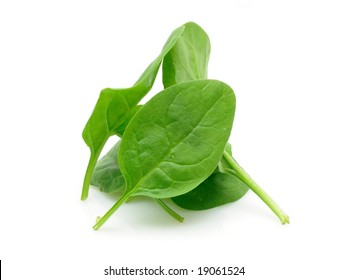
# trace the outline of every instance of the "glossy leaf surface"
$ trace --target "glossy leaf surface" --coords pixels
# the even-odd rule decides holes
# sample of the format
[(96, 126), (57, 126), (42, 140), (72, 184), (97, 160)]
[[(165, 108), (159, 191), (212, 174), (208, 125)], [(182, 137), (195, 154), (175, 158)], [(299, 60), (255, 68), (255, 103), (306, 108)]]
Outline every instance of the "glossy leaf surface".
[(223, 153), (225, 145), (228, 140), (232, 125), (235, 107), (235, 97), (230, 87), (221, 82), (213, 80), (201, 80), (182, 83), (169, 87), (152, 98), (134, 117), (125, 131), (119, 153), (119, 164), (126, 183), (126, 193), (133, 195), (145, 195), (157, 198), (165, 198), (179, 195), (187, 192), (196, 187), (211, 174), (217, 165)]

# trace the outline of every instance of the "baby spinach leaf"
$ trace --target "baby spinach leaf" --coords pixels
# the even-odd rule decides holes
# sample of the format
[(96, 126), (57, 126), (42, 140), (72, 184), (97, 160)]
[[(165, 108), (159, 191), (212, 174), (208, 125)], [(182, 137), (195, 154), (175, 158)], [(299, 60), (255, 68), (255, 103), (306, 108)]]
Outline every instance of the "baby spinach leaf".
[(234, 175), (218, 172), (212, 174), (203, 182), (197, 187), (191, 191), (183, 195), (171, 198), (177, 205), (183, 208), (191, 210), (204, 210), (212, 208), (235, 201), (243, 197), (248, 190), (248, 186), (235, 176)]
[(147, 68), (136, 82), (133, 87), (125, 89), (115, 89), (107, 88), (102, 91), (91, 115), (83, 131), (82, 135), (85, 142), (89, 147), (91, 153), (84, 180), (81, 198), (84, 201), (88, 196), (90, 181), (97, 160), (108, 138), (113, 135), (118, 133), (122, 133), (122, 125), (127, 118), (127, 115), (131, 113), (132, 108), (136, 106), (141, 99), (147, 94), (152, 87), (161, 63), (164, 57), (175, 44), (181, 35), (185, 27), (183, 26), (173, 31), (163, 48), (160, 54)]
[(190, 184), (195, 187), (196, 183), (205, 179), (210, 175), (220, 159), (230, 134), (234, 112), (235, 102), (233, 93), (229, 86), (219, 81), (207, 80), (202, 80), (182, 83), (170, 87), (153, 97), (134, 117), (124, 133), (119, 152), (119, 163), (127, 184), (127, 191), (159, 198), (171, 197), (182, 192), (186, 192)]
[(207, 79), (207, 74), (210, 51), (210, 42), (207, 34), (200, 26), (193, 22), (189, 22), (184, 25), (185, 29), (181, 36), (173, 47), (164, 58), (163, 63), (163, 83), (165, 88), (175, 84), (192, 80)]
[[(187, 193), (176, 197), (171, 198), (174, 203), (183, 208), (191, 210), (204, 210), (212, 208), (235, 201), (243, 197), (249, 189), (247, 185), (237, 177), (236, 172), (230, 168), (229, 164), (225, 160), (223, 156), (214, 172), (204, 181), (194, 189)], [(231, 146), (228, 142), (223, 151), (231, 156)]]
[(156, 95), (137, 112), (125, 131), (119, 151), (119, 165), (126, 182), (126, 189), (122, 196), (117, 202), (95, 225), (93, 229), (98, 229), (130, 196), (141, 195), (157, 198), (166, 198), (183, 194), (193, 189), (206, 179), (213, 171), (221, 157), (230, 134), (235, 110), (235, 98), (232, 89), (224, 83), (214, 80), (199, 80), (182, 83), (169, 87)]
[(120, 139), (111, 149), (111, 150), (98, 161), (94, 170), (91, 180), (91, 184), (95, 186), (100, 188), (101, 191), (108, 193), (116, 192), (120, 191), (124, 191), (125, 187), (125, 181), (118, 164), (118, 153), (121, 141)]

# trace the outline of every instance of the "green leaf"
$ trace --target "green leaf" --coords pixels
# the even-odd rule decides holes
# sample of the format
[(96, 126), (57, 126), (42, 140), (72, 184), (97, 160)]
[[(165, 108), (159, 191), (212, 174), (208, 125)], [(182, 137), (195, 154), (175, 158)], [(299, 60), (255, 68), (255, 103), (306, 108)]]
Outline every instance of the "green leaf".
[(125, 187), (125, 181), (118, 164), (118, 153), (121, 142), (121, 139), (111, 148), (111, 150), (98, 161), (95, 167), (91, 180), (91, 184), (95, 186), (100, 188), (101, 191), (108, 193), (124, 191)]
[(249, 189), (245, 183), (244, 183), (234, 175), (218, 172), (212, 174), (202, 183), (197, 187), (191, 191), (183, 195), (171, 198), (175, 204), (183, 208), (191, 210), (204, 210), (212, 208), (235, 201), (243, 197), (248, 190)]
[(174, 46), (164, 58), (163, 65), (163, 83), (165, 88), (175, 84), (192, 80), (207, 79), (208, 65), (210, 50), (210, 42), (207, 34), (200, 26), (192, 22), (189, 22), (184, 25), (185, 29), (181, 36)]
[(107, 88), (102, 91), (91, 115), (82, 133), (83, 139), (90, 149), (91, 153), (84, 180), (81, 199), (85, 200), (88, 196), (90, 182), (93, 171), (98, 158), (108, 138), (115, 134), (119, 134), (123, 132), (123, 125), (127, 118), (128, 114), (131, 114), (132, 110), (138, 103), (149, 91), (153, 85), (160, 65), (164, 57), (175, 44), (181, 35), (185, 27), (183, 26), (173, 31), (163, 48), (160, 54), (147, 68), (134, 85), (133, 87), (125, 89), (115, 89)]
[(170, 87), (159, 93), (141, 108), (129, 124), (125, 131), (119, 151), (119, 165), (126, 182), (126, 189), (121, 198), (117, 202), (93, 228), (98, 229), (130, 196), (143, 195), (155, 198), (167, 198), (183, 194), (193, 189), (206, 179), (213, 171), (221, 158), (231, 131), (235, 108), (235, 99), (233, 91), (228, 85), (216, 80), (201, 80), (182, 83)]
[(229, 137), (233, 120), (235, 101), (232, 90), (224, 82), (201, 80), (183, 83), (170, 87), (153, 97), (135, 116), (125, 131), (119, 153), (119, 163), (126, 182), (128, 192), (160, 198), (170, 197), (186, 192), (196, 186), (210, 175), (216, 166), (223, 153), (224, 147)]
[[(203, 182), (193, 190), (183, 195), (171, 198), (174, 203), (183, 208), (191, 210), (205, 210), (236, 201), (244, 196), (249, 189), (247, 185), (237, 177), (236, 173), (230, 166), (223, 157), (222, 157), (218, 164), (218, 165), (214, 172)], [(223, 151), (231, 156), (231, 146), (228, 142)]]

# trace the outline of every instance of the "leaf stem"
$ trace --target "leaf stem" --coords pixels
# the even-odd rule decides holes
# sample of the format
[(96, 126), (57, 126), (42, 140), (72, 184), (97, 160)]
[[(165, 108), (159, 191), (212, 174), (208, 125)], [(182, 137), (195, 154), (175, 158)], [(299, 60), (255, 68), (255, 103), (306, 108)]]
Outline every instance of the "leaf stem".
[(93, 172), (98, 158), (93, 152), (92, 154), (91, 152), (90, 157), (86, 171), (83, 183), (82, 193), (81, 196), (81, 200), (85, 200), (88, 198), (90, 183)]
[(276, 215), (280, 220), (282, 224), (289, 224), (289, 217), (265, 191), (249, 176), (246, 172), (236, 161), (236, 160), (225, 151), (223, 153), (224, 160), (225, 159), (232, 169), (235, 170), (241, 180), (256, 194), (262, 199), (265, 203)]
[(109, 209), (103, 217), (97, 219), (96, 223), (93, 227), (94, 230), (98, 230), (114, 213), (126, 200), (130, 197), (131, 193), (125, 193), (125, 195), (122, 195), (118, 201)]
[(88, 197), (91, 179), (98, 159), (105, 144), (110, 136), (109, 134), (108, 136), (104, 138), (102, 142), (98, 147), (95, 152), (91, 149), (90, 150), (90, 157), (86, 171), (83, 183), (82, 193), (81, 196), (81, 200), (86, 200)]
[(179, 222), (183, 222), (184, 220), (185, 219), (172, 209), (160, 199), (154, 199), (160, 206), (163, 210), (167, 212), (168, 214)]

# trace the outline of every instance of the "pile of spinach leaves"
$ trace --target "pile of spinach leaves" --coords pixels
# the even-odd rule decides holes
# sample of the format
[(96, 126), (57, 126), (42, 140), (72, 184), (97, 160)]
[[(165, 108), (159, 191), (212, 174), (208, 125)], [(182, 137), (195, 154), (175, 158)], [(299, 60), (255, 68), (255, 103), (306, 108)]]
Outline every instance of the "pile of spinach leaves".
[[(233, 90), (225, 83), (207, 78), (210, 49), (210, 41), (204, 30), (194, 22), (189, 22), (173, 31), (159, 55), (146, 69), (132, 87), (124, 89), (107, 88), (102, 90), (94, 109), (83, 131), (83, 139), (90, 149), (90, 157), (84, 180), (81, 199), (85, 200), (88, 196), (90, 184), (99, 187), (101, 191), (108, 193), (119, 192), (121, 197), (104, 216), (97, 219), (94, 229), (100, 228), (115, 211), (126, 201), (135, 196), (147, 196), (153, 198), (166, 212), (179, 221), (184, 219), (165, 203), (163, 199), (169, 199), (182, 208), (193, 210), (205, 210), (238, 200), (251, 188), (272, 210), (283, 224), (289, 223), (289, 218), (264, 190), (260, 188), (240, 166), (232, 156), (231, 146), (228, 142), (232, 127), (235, 110), (235, 96)], [(164, 90), (158, 93), (144, 105), (138, 105), (142, 98), (151, 90), (161, 64)], [(98, 161), (100, 154), (107, 140), (115, 134), (121, 139)]]

